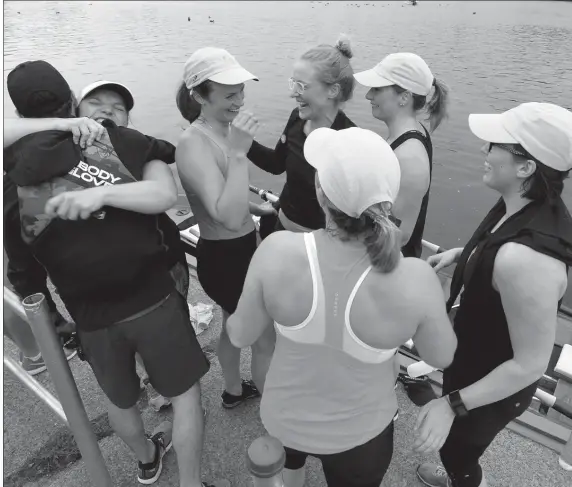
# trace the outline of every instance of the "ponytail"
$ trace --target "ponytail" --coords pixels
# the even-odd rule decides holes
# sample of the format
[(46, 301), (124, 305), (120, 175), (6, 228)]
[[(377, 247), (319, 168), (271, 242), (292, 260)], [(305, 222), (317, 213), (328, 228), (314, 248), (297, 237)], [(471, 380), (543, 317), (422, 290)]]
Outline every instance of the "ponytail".
[(389, 273), (393, 271), (397, 265), (401, 255), (401, 239), (400, 230), (391, 219), (390, 206), (387, 203), (379, 205), (374, 205), (365, 212), (367, 218), (371, 219), (373, 227), (371, 231), (366, 235), (364, 241), (372, 266), (377, 270), (383, 273)]
[[(413, 102), (413, 111), (419, 111), (425, 109), (428, 114), (428, 118), (430, 125), (430, 132), (434, 132), (445, 118), (447, 117), (448, 99), (449, 90), (446, 84), (442, 81), (436, 78), (433, 81), (434, 93), (430, 100), (427, 103), (427, 96), (419, 95), (412, 92)], [(394, 90), (398, 93), (403, 93), (407, 90), (398, 85), (393, 85)]]
[(336, 228), (326, 230), (336, 235), (341, 241), (356, 240), (361, 240), (365, 245), (372, 267), (382, 273), (391, 273), (397, 265), (401, 256), (401, 236), (399, 228), (391, 221), (391, 204), (387, 202), (373, 205), (366, 210), (359, 218), (353, 218), (338, 210), (324, 195), (325, 203), (325, 208), (329, 213)]
[(434, 89), (434, 93), (430, 100), (426, 105), (426, 109), (429, 116), (430, 126), (430, 130), (431, 132), (435, 131), (442, 121), (447, 117), (448, 97), (449, 90), (443, 81), (436, 78), (435, 77), (433, 83)]
[[(201, 113), (202, 106), (195, 98), (184, 82), (180, 86), (176, 95), (176, 101), (177, 107), (183, 118), (192, 123), (198, 118)], [(212, 90), (212, 81), (207, 80), (192, 89), (192, 91), (198, 93), (202, 98), (207, 98)]]

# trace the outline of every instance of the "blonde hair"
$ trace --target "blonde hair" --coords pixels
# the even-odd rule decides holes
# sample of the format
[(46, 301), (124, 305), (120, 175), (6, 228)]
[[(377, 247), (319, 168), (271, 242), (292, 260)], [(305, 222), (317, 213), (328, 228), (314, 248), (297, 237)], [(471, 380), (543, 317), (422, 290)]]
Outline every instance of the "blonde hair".
[(391, 203), (387, 202), (372, 205), (358, 218), (350, 217), (335, 207), (324, 194), (326, 212), (328, 211), (335, 226), (326, 230), (335, 235), (343, 241), (355, 239), (362, 240), (366, 248), (372, 267), (382, 273), (390, 273), (397, 267), (401, 254), (401, 232), (391, 219)]
[(337, 84), (341, 87), (336, 101), (342, 103), (348, 101), (353, 95), (355, 84), (354, 72), (349, 60), (353, 57), (349, 38), (344, 34), (340, 34), (339, 38), (334, 46), (323, 44), (308, 50), (301, 57), (301, 59), (311, 62), (316, 70), (320, 81), (329, 85)]

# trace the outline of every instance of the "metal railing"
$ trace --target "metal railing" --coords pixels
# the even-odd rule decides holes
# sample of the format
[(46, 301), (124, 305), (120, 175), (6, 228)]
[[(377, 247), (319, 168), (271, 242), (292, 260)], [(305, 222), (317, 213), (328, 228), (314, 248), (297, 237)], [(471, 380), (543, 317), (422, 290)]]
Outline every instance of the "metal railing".
[(94, 432), (80, 396), (66, 357), (52, 322), (44, 294), (35, 294), (27, 297), (21, 302), (15, 293), (4, 287), (4, 304), (8, 307), (20, 318), (30, 324), (35, 337), (61, 403), (43, 386), (29, 375), (15, 360), (4, 355), (4, 364), (28, 389), (48, 406), (71, 430), (85, 463), (92, 484), (96, 487), (112, 487), (112, 481), (104, 461)]
[[(65, 355), (51, 319), (45, 296), (39, 293), (27, 297), (21, 301), (15, 293), (4, 286), (4, 303), (20, 318), (30, 324), (35, 337), (61, 403), (48, 390), (32, 377), (11, 357), (4, 355), (4, 364), (22, 384), (44, 403), (71, 429), (84, 461), (93, 485), (97, 487), (112, 487), (112, 482), (82, 401)], [(572, 408), (567, 404), (539, 389), (535, 395), (541, 402), (570, 417)], [(192, 256), (199, 238), (198, 231), (186, 231), (181, 233), (181, 238), (186, 247), (186, 252)], [(250, 185), (250, 191), (257, 194), (264, 200), (275, 204), (280, 200), (278, 196), (266, 190), (260, 189)], [(441, 253), (446, 249), (427, 241), (423, 240), (423, 246), (433, 253)]]

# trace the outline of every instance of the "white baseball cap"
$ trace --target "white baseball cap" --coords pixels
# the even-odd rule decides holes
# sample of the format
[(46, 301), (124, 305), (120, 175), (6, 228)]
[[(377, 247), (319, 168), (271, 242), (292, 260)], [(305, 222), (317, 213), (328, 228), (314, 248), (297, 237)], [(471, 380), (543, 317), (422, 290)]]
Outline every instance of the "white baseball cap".
[(101, 88), (105, 88), (118, 93), (124, 100), (128, 112), (131, 111), (134, 105), (134, 98), (130, 90), (124, 85), (120, 83), (104, 80), (100, 80), (102, 81), (97, 81), (88, 85), (81, 90), (80, 95), (78, 99), (78, 104), (87, 96), (94, 91)]
[(394, 202), (399, 190), (400, 180), (400, 168), (398, 160), (392, 149), (382, 137), (372, 131), (355, 127), (337, 131), (327, 128), (318, 128), (310, 133), (304, 145), (304, 157), (317, 171), (321, 187), (327, 197), (340, 211), (353, 218), (358, 218), (372, 205), (383, 202)]
[(185, 64), (183, 78), (188, 90), (208, 80), (226, 85), (234, 85), (242, 83), (248, 80), (254, 80), (258, 81), (258, 78), (241, 66), (236, 59), (230, 53), (223, 49), (211, 47), (205, 47), (194, 52)]
[(558, 171), (564, 172), (572, 169), (572, 112), (555, 104), (530, 102), (522, 104), (501, 114), (469, 114), (469, 126), (472, 132), (479, 138), (488, 142), (503, 144), (519, 144), (531, 155), (541, 163)]
[(435, 79), (431, 71), (425, 61), (418, 55), (411, 53), (395, 53), (387, 56), (372, 69), (354, 74), (355, 79), (361, 84), (367, 87), (382, 87), (396, 85), (417, 95), (427, 96), (431, 90)]

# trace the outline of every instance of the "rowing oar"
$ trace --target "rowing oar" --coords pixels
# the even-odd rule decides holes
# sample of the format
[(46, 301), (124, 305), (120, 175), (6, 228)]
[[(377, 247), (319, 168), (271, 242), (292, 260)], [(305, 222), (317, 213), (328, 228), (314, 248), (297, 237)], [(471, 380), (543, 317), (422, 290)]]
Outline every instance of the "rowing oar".
[(275, 205), (280, 202), (279, 201), (279, 196), (275, 194), (268, 190), (258, 188), (258, 187), (251, 185), (249, 185), (249, 190), (254, 193), (258, 195), (259, 197), (265, 201), (269, 202), (274, 205)]

